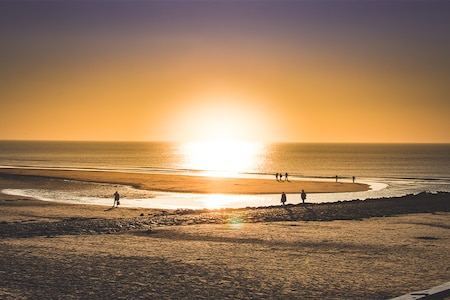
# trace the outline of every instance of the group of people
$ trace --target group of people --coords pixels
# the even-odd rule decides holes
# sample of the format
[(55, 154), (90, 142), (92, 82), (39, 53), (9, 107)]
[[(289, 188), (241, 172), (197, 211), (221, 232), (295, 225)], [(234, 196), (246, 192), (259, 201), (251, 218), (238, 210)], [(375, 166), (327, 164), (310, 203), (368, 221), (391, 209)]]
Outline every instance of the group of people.
[[(355, 176), (352, 176), (352, 183), (355, 183)], [(335, 177), (336, 182), (338, 182), (339, 177), (338, 176), (337, 174)]]
[[(281, 197), (281, 202), (283, 206), (284, 206), (287, 200), (287, 197), (285, 192), (282, 192)], [(301, 196), (302, 202), (304, 205), (306, 198), (306, 192), (302, 189)]]
[[(282, 173), (276, 173), (275, 176), (276, 176), (276, 180), (278, 181), (282, 181), (283, 175)], [(287, 171), (284, 175), (284, 179), (285, 177), (284, 181), (288, 181), (288, 174)]]

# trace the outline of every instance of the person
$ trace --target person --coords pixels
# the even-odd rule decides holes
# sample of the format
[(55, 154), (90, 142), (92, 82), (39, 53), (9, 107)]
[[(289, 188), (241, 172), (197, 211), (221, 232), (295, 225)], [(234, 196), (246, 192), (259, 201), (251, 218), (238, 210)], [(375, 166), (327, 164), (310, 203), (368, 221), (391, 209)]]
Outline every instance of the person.
[(306, 195), (305, 191), (302, 189), (301, 195), (302, 203), (304, 204), (305, 203)]
[(118, 192), (116, 191), (114, 194), (114, 201), (113, 208), (114, 206), (118, 207), (120, 204), (120, 196)]
[(283, 177), (282, 173), (279, 173), (279, 180), (282, 181), (282, 177)]
[(336, 182), (338, 182), (338, 175), (335, 176)]
[(286, 171), (285, 176), (285, 181), (288, 181), (288, 173)]
[(353, 176), (352, 179), (353, 183), (355, 183), (355, 176)]
[(284, 206), (287, 200), (287, 198), (285, 192), (282, 192), (281, 198), (281, 202), (283, 206)]
[(276, 173), (276, 179), (278, 182), (278, 179), (279, 173)]

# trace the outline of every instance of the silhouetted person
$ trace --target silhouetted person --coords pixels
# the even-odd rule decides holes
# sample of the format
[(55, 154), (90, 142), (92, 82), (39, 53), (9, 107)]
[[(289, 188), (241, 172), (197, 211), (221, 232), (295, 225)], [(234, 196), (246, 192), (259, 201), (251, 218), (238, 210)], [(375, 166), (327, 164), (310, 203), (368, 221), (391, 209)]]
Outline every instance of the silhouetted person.
[(280, 172), (279, 176), (279, 180), (282, 181), (282, 178), (283, 176)]
[(352, 177), (352, 182), (355, 183), (355, 176)]
[(276, 179), (278, 182), (279, 178), (278, 180), (279, 173), (276, 173)]
[(338, 182), (338, 175), (335, 176), (336, 182)]
[(283, 206), (284, 206), (287, 200), (287, 198), (285, 192), (282, 192), (281, 198), (281, 202)]
[(285, 181), (288, 181), (288, 173), (286, 171), (285, 176)]
[(302, 202), (304, 205), (306, 198), (306, 194), (304, 190), (302, 190), (301, 195)]
[(120, 196), (118, 192), (116, 191), (114, 194), (114, 202), (113, 207), (116, 207), (114, 206), (118, 207), (120, 204)]

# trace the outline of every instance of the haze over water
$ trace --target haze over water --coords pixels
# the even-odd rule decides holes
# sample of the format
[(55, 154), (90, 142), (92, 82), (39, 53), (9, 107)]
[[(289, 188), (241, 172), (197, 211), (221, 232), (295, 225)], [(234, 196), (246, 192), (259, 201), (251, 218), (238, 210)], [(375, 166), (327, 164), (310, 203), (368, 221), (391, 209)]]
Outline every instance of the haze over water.
[[(0, 167), (24, 167), (123, 171), (126, 172), (187, 174), (201, 176), (219, 176), (275, 178), (274, 174), (288, 172), (291, 179), (307, 179), (332, 180), (337, 174), (342, 181), (351, 181), (351, 177), (355, 176), (358, 182), (372, 182), (372, 191), (366, 192), (331, 194), (312, 194), (307, 197), (310, 202), (324, 202), (386, 196), (397, 196), (425, 191), (450, 191), (450, 144), (333, 144), (287, 143), (269, 144), (226, 142), (171, 143), (137, 142), (52, 142), (0, 141)], [(183, 207), (205, 207), (210, 195), (196, 195), (146, 192), (123, 187), (129, 205), (178, 208)], [(57, 197), (71, 201), (98, 203), (104, 197), (109, 204), (111, 187), (107, 185), (100, 185), (83, 190), (83, 198), (74, 190), (69, 194), (53, 193), (49, 191), (32, 191), (36, 197), (49, 200)], [(223, 206), (234, 207), (268, 205), (276, 205), (279, 201), (279, 195), (227, 196), (212, 195), (216, 198), (223, 197)], [(132, 199), (139, 200), (139, 204), (132, 204)], [(192, 204), (199, 199), (200, 203)]]

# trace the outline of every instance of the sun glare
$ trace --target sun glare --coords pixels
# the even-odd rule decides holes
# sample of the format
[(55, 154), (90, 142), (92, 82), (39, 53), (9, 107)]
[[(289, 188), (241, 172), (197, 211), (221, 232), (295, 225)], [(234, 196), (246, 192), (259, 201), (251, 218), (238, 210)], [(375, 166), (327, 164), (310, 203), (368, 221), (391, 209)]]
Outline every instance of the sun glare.
[(258, 143), (252, 142), (217, 141), (216, 141), (205, 141), (201, 142), (194, 142), (186, 143), (183, 150), (185, 159), (185, 164), (187, 168), (195, 170), (201, 170), (206, 172), (208, 176), (218, 176), (216, 177), (231, 176), (239, 172), (244, 172), (254, 169), (257, 162), (257, 158), (262, 149), (263, 145)]
[(265, 137), (273, 132), (269, 123), (267, 110), (260, 103), (256, 97), (246, 97), (242, 95), (213, 92), (186, 98), (186, 104), (177, 108), (176, 118), (167, 124), (175, 124), (171, 126), (174, 136), (180, 136), (179, 141), (183, 141), (182, 146), (183, 168), (202, 171), (202, 176), (232, 177), (239, 173), (247, 172), (255, 170), (260, 162), (259, 159), (264, 152)]
[[(228, 94), (217, 92), (183, 98), (182, 105), (177, 106), (172, 118), (166, 122), (167, 127), (163, 129), (177, 141), (189, 142), (198, 141), (215, 141), (220, 145), (224, 141), (267, 142), (274, 134), (277, 127), (271, 126), (270, 120), (272, 120), (271, 111), (264, 105), (264, 101), (257, 97), (253, 97), (236, 94)], [(213, 145), (207, 145), (209, 148)]]

